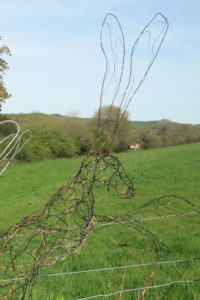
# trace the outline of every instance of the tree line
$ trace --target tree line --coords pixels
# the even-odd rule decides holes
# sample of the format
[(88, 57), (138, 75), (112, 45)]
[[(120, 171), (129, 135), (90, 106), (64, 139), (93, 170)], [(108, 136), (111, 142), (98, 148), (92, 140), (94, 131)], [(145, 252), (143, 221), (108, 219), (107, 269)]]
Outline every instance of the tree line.
[(171, 122), (168, 120), (160, 120), (162, 121), (147, 122), (145, 126), (138, 127), (136, 130), (133, 130), (133, 140), (141, 144), (141, 149), (157, 148), (169, 146), (185, 144), (197, 142), (200, 142), (200, 125), (182, 124)]
[[(17, 157), (20, 160), (28, 162), (58, 158), (78, 156), (86, 153), (94, 147), (96, 138), (97, 124), (97, 111), (91, 119), (83, 119), (75, 117), (52, 115), (37, 113), (13, 115), (0, 115), (0, 121), (6, 119), (11, 119), (18, 122), (21, 126), (21, 130), (30, 130), (32, 133), (32, 137), (28, 144), (24, 147)], [(131, 140), (132, 126), (128, 119), (128, 115), (125, 115), (123, 119), (119, 130), (114, 141), (112, 151), (118, 152), (127, 150)], [(105, 125), (104, 134), (107, 138), (111, 133), (112, 128), (111, 124), (115, 122), (115, 115), (118, 108), (113, 107), (113, 111), (115, 112)], [(0, 127), (0, 139), (12, 133), (14, 129), (12, 124)], [(109, 107), (103, 107), (103, 114), (105, 114)]]
[[(61, 116), (55, 115), (48, 115), (39, 113), (8, 115), (0, 114), (0, 121), (6, 119), (11, 119), (17, 121), (20, 125), (22, 130), (28, 129), (32, 131), (32, 137), (28, 144), (22, 149), (17, 158), (22, 161), (29, 162), (59, 158), (79, 156), (84, 154), (94, 147), (96, 137), (97, 121), (97, 111), (91, 119), (84, 119), (76, 117)], [(156, 148), (181, 144), (197, 142), (200, 142), (200, 125), (180, 124), (174, 123), (167, 120), (148, 122), (131, 122), (128, 118), (128, 114), (125, 114), (114, 141), (112, 151), (115, 152), (128, 151), (129, 145), (133, 143), (139, 143), (142, 149)], [(112, 117), (106, 120), (104, 130), (104, 139), (109, 138), (112, 132), (115, 121), (117, 108), (114, 106)], [(0, 131), (0, 139), (13, 132), (14, 128), (11, 125), (7, 126), (1, 126)], [(104, 107), (102, 117), (106, 114), (108, 107)]]

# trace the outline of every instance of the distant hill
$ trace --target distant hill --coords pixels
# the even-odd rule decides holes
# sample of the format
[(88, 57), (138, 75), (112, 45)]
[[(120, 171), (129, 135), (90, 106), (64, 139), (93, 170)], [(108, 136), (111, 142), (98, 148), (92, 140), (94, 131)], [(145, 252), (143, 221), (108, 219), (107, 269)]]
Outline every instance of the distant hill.
[[(161, 120), (145, 121), (131, 121), (133, 127), (137, 128), (141, 127), (154, 126), (158, 126), (172, 124), (191, 125), (192, 124), (184, 124), (171, 121), (167, 119), (161, 119)], [(200, 126), (198, 125), (193, 125), (196, 126)]]
[(92, 119), (87, 118), (83, 118), (67, 116), (64, 116), (60, 114), (50, 114), (52, 115), (42, 113), (34, 112), (35, 113), (22, 114), (24, 113), (18, 114), (1, 114), (7, 117), (9, 119), (17, 121), (17, 122), (23, 126), (28, 123), (31, 122), (43, 121), (47, 122), (56, 123), (60, 124), (68, 120), (78, 120), (81, 122), (87, 122)]
[[(50, 120), (53, 122), (63, 122), (66, 120), (73, 119), (77, 119), (82, 122), (88, 122), (92, 119), (90, 118), (81, 118), (72, 116), (66, 116), (59, 114), (50, 114), (52, 115), (36, 112), (32, 112), (34, 113), (22, 114), (24, 113), (16, 114), (1, 114), (13, 120), (24, 123), (28, 120)], [(200, 127), (200, 124), (194, 125), (188, 124), (184, 124), (171, 121), (167, 119), (161, 119), (163, 120), (143, 121), (130, 121), (134, 129), (142, 128), (151, 126), (152, 127), (160, 127), (160, 126), (172, 124), (177, 125), (187, 126)]]

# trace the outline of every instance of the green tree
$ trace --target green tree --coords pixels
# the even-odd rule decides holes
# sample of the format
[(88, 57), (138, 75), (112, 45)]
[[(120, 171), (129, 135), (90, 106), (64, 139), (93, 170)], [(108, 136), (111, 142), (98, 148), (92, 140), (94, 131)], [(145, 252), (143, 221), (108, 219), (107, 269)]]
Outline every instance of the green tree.
[[(4, 75), (6, 70), (9, 68), (7, 62), (1, 57), (5, 55), (11, 56), (11, 54), (10, 49), (6, 46), (2, 45), (0, 48), (0, 112), (2, 108), (2, 103), (4, 103), (6, 99), (7, 99), (11, 96), (7, 91), (3, 81), (3, 75)], [(0, 35), (0, 39), (1, 41), (1, 37)]]
[(62, 128), (59, 124), (48, 122), (45, 120), (37, 120), (37, 122), (29, 123), (27, 127), (32, 131), (32, 137), (29, 143), (22, 150), (18, 155), (18, 159), (30, 162), (34, 161), (47, 160), (56, 158), (71, 157), (77, 154), (79, 154), (78, 151), (75, 138)]
[(86, 153), (92, 148), (93, 142), (93, 138), (89, 122), (86, 121), (77, 117), (66, 117), (66, 124), (65, 122), (66, 129), (76, 140), (76, 142), (77, 148), (81, 148), (79, 150), (79, 154)]
[(144, 133), (143, 137), (142, 135), (141, 143), (141, 147), (142, 149), (157, 148), (161, 147), (161, 141), (159, 136), (155, 134)]
[[(129, 118), (128, 112), (125, 112), (119, 123), (119, 128), (117, 125), (117, 130), (114, 141), (113, 142), (113, 146), (112, 150), (116, 152), (119, 152), (124, 151), (128, 149), (128, 147), (132, 141), (132, 137), (133, 131)], [(100, 129), (102, 129), (104, 134), (104, 140), (106, 135), (108, 140), (110, 140), (111, 139), (112, 135), (116, 128), (117, 120), (118, 119), (120, 114), (120, 110), (118, 106), (114, 106), (110, 108), (110, 106), (103, 106), (101, 112), (101, 125)], [(98, 113), (97, 111), (93, 116), (93, 120), (94, 126), (97, 125)]]

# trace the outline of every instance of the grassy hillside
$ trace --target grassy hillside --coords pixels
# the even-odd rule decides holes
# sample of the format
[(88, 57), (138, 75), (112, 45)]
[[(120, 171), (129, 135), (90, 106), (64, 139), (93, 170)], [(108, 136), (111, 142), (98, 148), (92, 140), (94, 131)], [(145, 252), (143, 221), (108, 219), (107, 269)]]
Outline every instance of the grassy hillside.
[[(143, 151), (122, 153), (118, 155), (128, 174), (133, 180), (137, 194), (132, 200), (125, 200), (114, 198), (109, 198), (105, 191), (99, 189), (96, 193), (96, 214), (119, 215), (131, 211), (151, 199), (164, 195), (174, 194), (190, 199), (200, 210), (200, 188), (199, 184), (200, 172), (200, 161), (199, 157), (200, 143)], [(0, 178), (0, 189), (1, 193), (0, 202), (1, 207), (0, 214), (0, 227), (2, 233), (9, 225), (20, 220), (24, 216), (40, 208), (57, 188), (70, 178), (80, 164), (82, 158), (73, 158), (34, 163), (12, 167)], [(93, 232), (84, 246), (80, 253), (73, 254), (64, 261), (47, 270), (43, 270), (43, 274), (48, 273), (55, 273), (134, 264), (154, 261), (155, 255), (148, 248), (148, 242), (136, 231), (132, 228), (116, 225)], [(76, 299), (98, 294), (110, 293), (123, 289), (130, 289), (144, 285), (148, 276), (153, 272), (154, 267), (150, 266), (139, 269), (125, 269), (106, 272), (102, 272), (38, 279), (33, 295), (33, 299)], [(199, 257), (200, 236), (199, 231), (200, 219), (198, 215), (193, 217), (172, 218), (146, 222), (142, 224), (146, 229), (150, 230), (164, 243), (169, 247), (170, 252), (161, 258), (161, 260), (178, 259), (193, 257)], [(200, 278), (200, 262), (187, 262), (183, 263), (159, 266), (151, 281), (151, 285), (160, 284), (175, 280)], [(174, 285), (170, 288), (164, 288), (156, 290), (150, 290), (147, 295), (147, 299), (162, 299), (163, 293), (167, 295), (165, 299), (200, 299), (200, 284), (197, 282), (192, 284)], [(190, 206), (174, 198), (169, 198), (168, 202), (173, 201), (172, 206), (181, 211), (187, 211), (192, 210)], [(117, 296), (110, 299), (137, 299), (137, 293), (127, 293), (122, 296)], [(153, 211), (148, 214), (144, 212), (137, 217), (147, 218), (159, 216), (163, 211)], [(166, 214), (175, 212), (169, 210)]]
[(58, 126), (61, 128), (66, 125), (67, 121), (72, 120), (72, 119), (76, 121), (78, 118), (78, 120), (81, 124), (82, 125), (86, 124), (91, 120), (87, 118), (80, 118), (76, 117), (64, 116), (56, 114), (49, 115), (47, 114), (35, 112), (36, 113), (22, 114), (7, 114), (6, 116), (10, 119), (17, 121), (20, 125), (22, 129), (28, 129), (39, 122), (53, 125), (57, 127)]

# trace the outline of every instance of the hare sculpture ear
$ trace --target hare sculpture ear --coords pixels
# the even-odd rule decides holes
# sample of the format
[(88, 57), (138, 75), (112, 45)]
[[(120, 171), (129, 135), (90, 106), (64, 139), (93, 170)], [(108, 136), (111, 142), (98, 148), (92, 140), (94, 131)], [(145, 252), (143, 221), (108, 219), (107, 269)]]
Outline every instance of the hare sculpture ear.
[(116, 16), (110, 13), (105, 16), (102, 24), (100, 34), (100, 43), (101, 47), (105, 60), (105, 68), (106, 66), (105, 72), (102, 83), (100, 97), (100, 104), (98, 118), (98, 125), (99, 129), (103, 128), (105, 124), (105, 120), (109, 118), (110, 111), (108, 111), (107, 116), (101, 117), (102, 112), (102, 106), (104, 101), (104, 105), (109, 105), (110, 110), (115, 103), (118, 93), (122, 79), (124, 69), (125, 51), (125, 41), (123, 31), (121, 26)]
[(0, 136), (2, 132), (3, 137), (0, 141), (0, 176), (5, 172), (8, 167), (10, 163), (21, 150), (30, 139), (31, 137), (31, 132), (27, 130), (21, 133), (20, 132), (20, 128), (17, 122), (10, 120), (0, 121)]
[[(125, 53), (126, 53), (124, 36), (122, 28), (116, 16), (112, 14), (107, 14), (102, 24), (100, 35), (100, 43), (103, 54), (105, 58), (106, 68), (102, 84), (100, 98), (100, 104), (98, 116), (98, 128), (101, 132), (105, 130), (106, 124), (112, 125), (112, 130), (110, 130), (109, 142), (111, 147), (121, 120), (125, 114), (130, 103), (136, 93), (144, 81), (160, 49), (168, 29), (168, 21), (162, 14), (157, 13), (143, 29), (137, 38), (132, 48), (128, 68), (128, 74), (125, 74), (125, 81), (124, 79)], [(107, 106), (106, 111), (102, 115), (102, 105)], [(115, 110), (114, 114), (111, 112)]]

